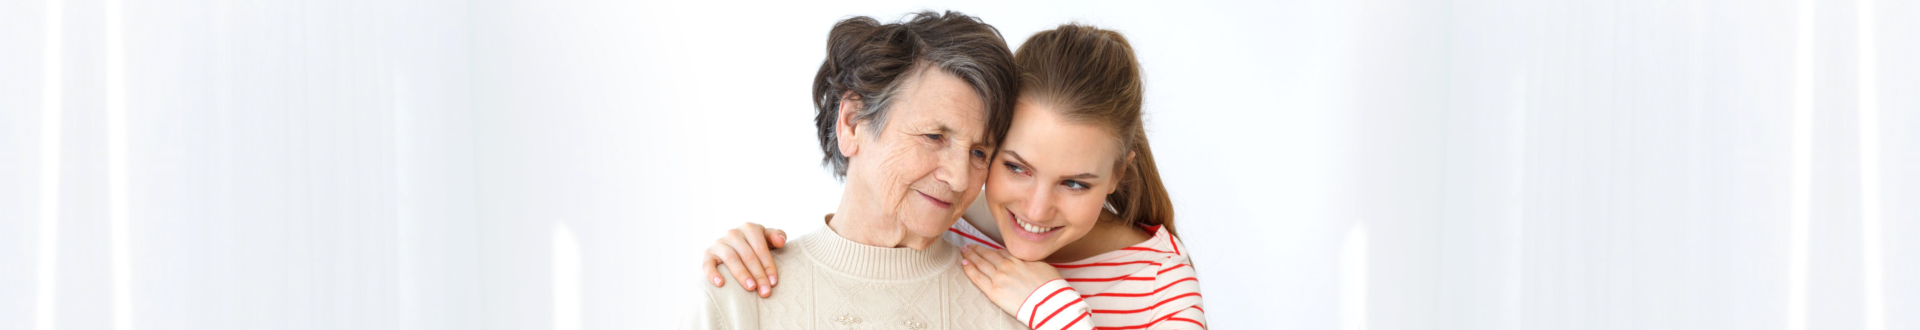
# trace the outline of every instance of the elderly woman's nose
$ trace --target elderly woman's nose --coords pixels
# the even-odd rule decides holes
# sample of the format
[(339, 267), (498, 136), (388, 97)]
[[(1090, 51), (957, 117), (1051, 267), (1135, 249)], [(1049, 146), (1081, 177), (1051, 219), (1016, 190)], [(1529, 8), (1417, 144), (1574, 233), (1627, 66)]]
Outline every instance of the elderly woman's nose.
[(958, 153), (950, 152), (946, 152), (942, 153), (939, 172), (943, 174), (935, 178), (943, 181), (956, 191), (963, 191), (973, 183), (971, 181), (973, 174), (970, 157), (970, 151), (962, 149)]

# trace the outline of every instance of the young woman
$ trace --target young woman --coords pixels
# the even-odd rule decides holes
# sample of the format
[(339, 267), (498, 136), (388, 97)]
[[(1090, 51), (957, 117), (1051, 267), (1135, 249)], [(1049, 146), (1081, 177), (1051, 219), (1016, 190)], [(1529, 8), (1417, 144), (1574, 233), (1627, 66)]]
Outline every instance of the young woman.
[[(1033, 329), (1205, 329), (1205, 320), (1198, 282), (1185, 248), (1174, 233), (1172, 204), (1159, 178), (1144, 131), (1141, 113), (1143, 88), (1137, 62), (1128, 41), (1118, 32), (1069, 23), (1031, 36), (1014, 55), (1021, 72), (1021, 85), (1012, 126), (993, 158), (984, 193), (948, 233), (947, 239), (963, 246), (963, 268), (972, 282), (1000, 307)], [(715, 265), (725, 263), (746, 290), (755, 290), (759, 282), (777, 286), (777, 269), (770, 260), (768, 248), (784, 246), (785, 232), (749, 223), (724, 237), (707, 252), (705, 268), (715, 285), (725, 285)], [(769, 287), (759, 287), (762, 296), (770, 295)]]

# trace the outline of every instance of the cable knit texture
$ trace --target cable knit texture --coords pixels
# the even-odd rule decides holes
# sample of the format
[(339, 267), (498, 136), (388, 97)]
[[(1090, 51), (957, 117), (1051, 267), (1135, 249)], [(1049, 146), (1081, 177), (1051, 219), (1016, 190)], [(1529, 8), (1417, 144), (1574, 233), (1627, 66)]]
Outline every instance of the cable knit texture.
[[(774, 250), (773, 257), (779, 268), (779, 282), (770, 298), (763, 299), (731, 282), (723, 288), (704, 281), (698, 283), (705, 291), (705, 304), (695, 321), (695, 329), (895, 329), (918, 330), (955, 329), (1027, 329), (1023, 325), (989, 301), (965, 276), (959, 264), (960, 254), (957, 248), (943, 240), (924, 250), (874, 247), (847, 240), (824, 226), (814, 232), (796, 239), (783, 248)], [(721, 274), (730, 274), (723, 266)]]

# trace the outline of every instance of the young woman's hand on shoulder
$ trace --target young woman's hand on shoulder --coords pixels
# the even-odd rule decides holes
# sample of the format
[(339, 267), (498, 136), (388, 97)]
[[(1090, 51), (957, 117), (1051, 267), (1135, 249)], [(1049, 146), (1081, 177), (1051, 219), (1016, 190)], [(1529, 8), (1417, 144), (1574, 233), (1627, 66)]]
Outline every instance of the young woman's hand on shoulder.
[(1007, 251), (976, 245), (969, 245), (963, 249), (963, 269), (971, 281), (986, 294), (991, 301), (1010, 314), (1017, 313), (1032, 292), (1048, 282), (1062, 278), (1054, 267), (1044, 262), (1033, 262), (1016, 259)]

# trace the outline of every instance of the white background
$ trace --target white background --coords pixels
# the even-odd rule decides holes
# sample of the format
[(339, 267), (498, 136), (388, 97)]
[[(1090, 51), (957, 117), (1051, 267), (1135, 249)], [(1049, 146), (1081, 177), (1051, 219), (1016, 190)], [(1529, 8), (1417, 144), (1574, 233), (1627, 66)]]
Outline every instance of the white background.
[(1150, 136), (1200, 273), (1212, 327), (1223, 329), (1920, 329), (1920, 59), (1920, 3), (1905, 0), (1673, 1), (1366, 0), (1245, 3), (1161, 2), (763, 3), (483, 0), (229, 1), (19, 0), (0, 3), (0, 329), (612, 329), (673, 327), (688, 304), (675, 293), (699, 282), (694, 256), (724, 229), (747, 220), (806, 232), (836, 205), (839, 186), (819, 165), (808, 94), (831, 23), (854, 14), (890, 20), (920, 8), (961, 10), (998, 27), (1014, 47), (1032, 33), (1072, 20), (1126, 32), (1146, 71)]

